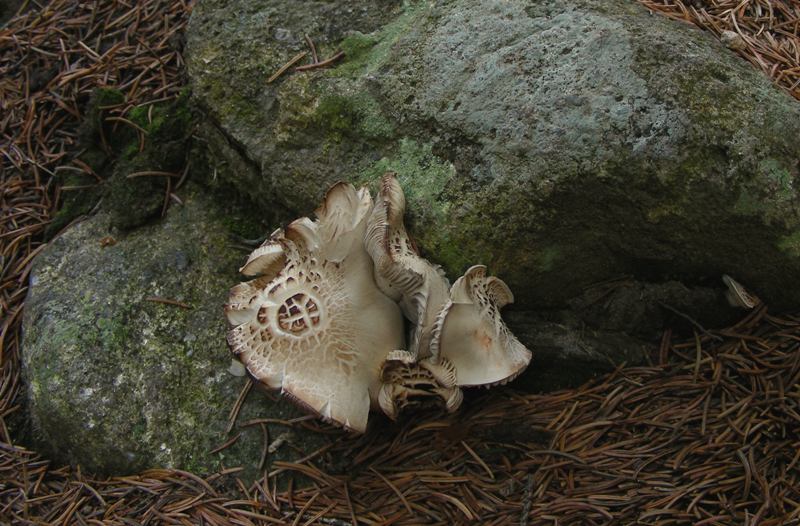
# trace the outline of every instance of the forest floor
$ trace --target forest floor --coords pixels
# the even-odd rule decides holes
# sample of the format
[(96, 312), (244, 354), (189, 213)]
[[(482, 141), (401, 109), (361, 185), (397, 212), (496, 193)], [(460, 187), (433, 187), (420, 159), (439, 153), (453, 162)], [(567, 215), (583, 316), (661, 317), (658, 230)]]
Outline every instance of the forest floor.
[[(66, 194), (86, 188), (65, 183), (71, 173), (89, 178), (89, 186), (103, 185), (103, 177), (79, 159), (81, 126), (90, 97), (97, 88), (111, 87), (126, 94), (124, 100), (102, 107), (101, 128), (111, 133), (124, 127), (136, 127), (130, 112), (177, 98), (185, 84), (181, 37), (193, 5), (190, 1), (84, 2), (58, 0), (21, 3), (17, 16), (0, 13), (7, 21), (0, 34), (0, 331), (0, 520), (23, 524), (421, 524), (609, 524), (800, 524), (800, 316), (770, 314), (761, 304), (734, 327), (680, 341), (667, 330), (651, 366), (622, 368), (577, 389), (531, 395), (507, 389), (472, 397), (458, 415), (429, 414), (388, 429), (376, 429), (357, 439), (306, 420), (285, 425), (342, 435), (333, 445), (295, 463), (277, 463), (257, 482), (248, 485), (238, 479), (236, 466), (208, 475), (158, 468), (132, 476), (98, 480), (71, 467), (57, 466), (14, 441), (8, 425), (21, 414), (20, 328), (31, 263), (54, 232), (47, 230)], [(795, 0), (640, 0), (649, 10), (707, 29), (796, 98), (800, 99), (800, 3)], [(300, 489), (282, 484), (298, 474), (312, 483)]]

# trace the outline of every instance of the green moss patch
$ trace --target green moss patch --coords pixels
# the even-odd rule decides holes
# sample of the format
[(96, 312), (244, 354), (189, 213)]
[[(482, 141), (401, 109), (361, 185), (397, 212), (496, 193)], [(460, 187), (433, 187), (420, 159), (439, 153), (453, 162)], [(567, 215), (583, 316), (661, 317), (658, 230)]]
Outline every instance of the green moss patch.
[(365, 140), (378, 140), (391, 138), (394, 131), (393, 125), (382, 115), (379, 105), (376, 100), (364, 93), (350, 96), (335, 94), (322, 96), (312, 117), (313, 123), (330, 133), (335, 140), (341, 140), (348, 137), (353, 137)]
[(374, 72), (388, 61), (392, 49), (399, 39), (422, 21), (422, 15), (429, 10), (426, 2), (417, 2), (413, 4), (406, 4), (403, 11), (393, 20), (374, 33), (367, 35), (357, 32), (353, 33), (342, 40), (340, 47), (345, 53), (346, 58), (344, 62), (330, 71), (330, 75), (340, 77), (357, 77)]

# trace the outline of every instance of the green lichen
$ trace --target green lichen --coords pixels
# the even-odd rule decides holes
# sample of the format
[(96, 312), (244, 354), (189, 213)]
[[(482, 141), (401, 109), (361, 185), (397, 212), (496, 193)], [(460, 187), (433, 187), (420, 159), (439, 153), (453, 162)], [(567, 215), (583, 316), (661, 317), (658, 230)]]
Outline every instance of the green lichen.
[(111, 88), (95, 88), (90, 97), (86, 107), (83, 112), (84, 118), (79, 128), (78, 133), (79, 140), (84, 147), (92, 145), (96, 143), (100, 140), (101, 132), (107, 131), (112, 127), (103, 121), (106, 110), (110, 107), (117, 106), (125, 102), (125, 96), (121, 91)]
[(674, 203), (663, 203), (647, 211), (646, 216), (647, 220), (652, 223), (657, 223), (663, 219), (667, 219), (670, 217), (680, 213), (680, 208), (678, 204)]
[(392, 122), (383, 114), (379, 103), (372, 97), (365, 95), (356, 96), (355, 104), (356, 110), (360, 118), (359, 123), (359, 130), (362, 135), (368, 139), (381, 140), (391, 139), (395, 133), (395, 128)]
[(366, 35), (360, 32), (354, 32), (344, 38), (340, 44), (340, 48), (344, 53), (350, 65), (366, 58), (366, 56), (380, 40), (373, 35)]
[(72, 172), (60, 172), (57, 177), (62, 189), (62, 198), (59, 208), (45, 229), (45, 239), (50, 239), (77, 218), (90, 212), (95, 205), (101, 194), (101, 186), (93, 176)]
[(234, 237), (234, 239), (246, 240), (251, 241), (263, 238), (267, 230), (261, 221), (254, 220), (254, 218), (247, 214), (242, 212), (245, 208), (241, 208), (238, 213), (234, 210), (232, 214), (222, 219), (222, 223), (226, 228)]
[(412, 139), (405, 138), (400, 141), (399, 147), (394, 156), (382, 158), (364, 171), (358, 179), (361, 184), (375, 184), (383, 174), (389, 171), (396, 172), (406, 195), (406, 199), (409, 203), (408, 208), (424, 208), (434, 214), (436, 220), (443, 220), (447, 214), (448, 203), (438, 203), (446, 184), (455, 176), (455, 167), (450, 163), (440, 158), (433, 153), (431, 144), (421, 144)]
[(163, 207), (165, 181), (162, 177), (147, 176), (130, 178), (131, 173), (158, 172), (178, 173), (184, 167), (193, 122), (188, 93), (184, 93), (174, 102), (134, 107), (128, 114), (128, 119), (144, 132), (128, 126), (115, 137), (116, 150), (120, 152), (114, 166), (112, 175), (105, 186), (106, 207), (112, 214), (114, 227), (129, 229), (142, 224), (159, 213)]
[(400, 141), (394, 154), (383, 158), (369, 166), (357, 176), (355, 183), (370, 186), (377, 191), (377, 183), (384, 173), (391, 171), (396, 173), (406, 196), (407, 206), (406, 220), (411, 234), (417, 241), (425, 255), (434, 261), (444, 266), (447, 271), (453, 274), (463, 271), (469, 263), (471, 254), (465, 250), (461, 239), (455, 237), (450, 229), (442, 229), (435, 226), (449, 224), (450, 220), (451, 194), (453, 190), (447, 187), (456, 175), (455, 166), (434, 154), (432, 144), (420, 143), (412, 139), (405, 138)]
[(762, 212), (764, 207), (759, 198), (746, 189), (742, 189), (739, 194), (733, 206), (734, 211), (741, 215), (750, 216), (757, 216)]
[(777, 199), (783, 201), (792, 201), (795, 197), (794, 179), (788, 168), (784, 166), (775, 159), (763, 159), (759, 164), (759, 170), (765, 174), (767, 184), (771, 187), (772, 195)]
[[(108, 109), (123, 104), (126, 96), (120, 91), (112, 88), (96, 88), (92, 93), (83, 111), (84, 117), (78, 129), (78, 138), (82, 152), (78, 158), (102, 178), (107, 177), (114, 162), (114, 149), (120, 137), (124, 136), (123, 143), (130, 141), (127, 130), (115, 131), (113, 124), (105, 121)], [(65, 172), (57, 172), (56, 179), (60, 186), (68, 188), (63, 192), (59, 209), (45, 230), (45, 236), (49, 239), (78, 217), (87, 213), (92, 209), (101, 196), (102, 189), (95, 176)]]
[(59, 183), (76, 189), (64, 191), (61, 207), (45, 232), (49, 238), (76, 218), (90, 211), (102, 196), (106, 197), (105, 205), (115, 216), (115, 226), (125, 229), (132, 228), (155, 216), (162, 209), (164, 182), (162, 178), (148, 177), (129, 179), (130, 173), (146, 171), (161, 171), (170, 172), (180, 170), (184, 163), (193, 121), (189, 92), (184, 89), (176, 101), (136, 106), (125, 116), (133, 125), (118, 122), (110, 123), (105, 120), (106, 110), (125, 102), (125, 96), (117, 90), (104, 88), (94, 91), (85, 110), (86, 116), (80, 127), (81, 159), (104, 181), (100, 184), (94, 176), (69, 174)]
[[(284, 48), (265, 46), (262, 41), (256, 42), (250, 39), (240, 39), (240, 32), (230, 32), (230, 37), (220, 41), (205, 39), (193, 47), (193, 60), (202, 65), (207, 74), (194, 80), (193, 89), (198, 97), (208, 102), (207, 107), (214, 119), (222, 123), (237, 122), (251, 126), (258, 126), (263, 118), (262, 108), (259, 103), (265, 90), (270, 90), (265, 81), (291, 58), (291, 51)], [(289, 79), (302, 75), (284, 75), (271, 85), (280, 86)]]
[(400, 38), (422, 22), (422, 15), (429, 10), (427, 2), (416, 2), (416, 3), (404, 6), (404, 10), (392, 21), (385, 25), (377, 32), (367, 35), (360, 33), (353, 33), (341, 41), (340, 47), (345, 53), (346, 58), (344, 62), (330, 71), (330, 75), (338, 77), (358, 77), (375, 72), (389, 60), (393, 48)]
[(276, 142), (289, 146), (303, 146), (308, 127), (316, 120), (314, 115), (316, 110), (319, 93), (311, 85), (311, 77), (307, 75), (294, 75), (283, 82), (276, 94), (279, 110), (273, 124), (272, 131)]
[(115, 88), (101, 87), (94, 90), (93, 95), (95, 98), (95, 103), (99, 110), (109, 106), (115, 106), (125, 102), (126, 98), (123, 92)]
[(391, 139), (394, 133), (394, 126), (382, 112), (379, 104), (366, 90), (326, 78), (314, 80), (309, 75), (297, 75), (287, 80), (278, 90), (277, 97), (280, 109), (273, 126), (274, 137), (282, 144), (289, 147), (306, 147), (310, 144), (322, 144), (324, 148), (330, 149), (345, 141), (352, 144), (357, 142), (378, 143)]
[(313, 117), (315, 123), (320, 126), (327, 128), (330, 132), (343, 135), (347, 133), (351, 133), (357, 130), (358, 115), (353, 107), (349, 98), (341, 95), (329, 95), (322, 98), (319, 102)]
[(744, 182), (734, 204), (734, 210), (743, 215), (756, 216), (768, 224), (786, 225), (791, 228), (797, 225), (790, 212), (796, 200), (796, 191), (794, 185), (794, 179), (790, 171), (776, 160), (771, 158), (762, 160), (758, 164), (757, 172), (761, 176), (753, 180)]
[(129, 120), (144, 130), (149, 140), (169, 140), (181, 136), (191, 124), (193, 119), (192, 110), (190, 104), (190, 92), (184, 88), (176, 100), (168, 103), (143, 104), (132, 108), (126, 116)]
[(133, 108), (128, 114), (129, 120), (143, 129), (149, 134), (159, 129), (164, 122), (164, 115), (162, 111), (158, 111), (153, 115), (154, 110), (161, 109), (156, 105), (142, 105)]

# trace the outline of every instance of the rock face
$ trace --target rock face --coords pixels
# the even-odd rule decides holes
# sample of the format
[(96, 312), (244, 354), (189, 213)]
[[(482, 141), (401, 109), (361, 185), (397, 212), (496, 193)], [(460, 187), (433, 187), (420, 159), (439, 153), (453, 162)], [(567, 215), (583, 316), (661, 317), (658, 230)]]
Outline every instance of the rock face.
[[(201, 472), (241, 465), (255, 472), (261, 455), (262, 439), (260, 427), (243, 428), (240, 440), (217, 455), (209, 452), (226, 441), (227, 417), (245, 380), (230, 374), (231, 355), (226, 347), (222, 305), (246, 253), (232, 249), (222, 214), (201, 193), (189, 193), (183, 207), (173, 207), (164, 221), (138, 230), (109, 244), (109, 214), (102, 214), (72, 227), (36, 258), (25, 312), (23, 366), (28, 393), (31, 439), (38, 450), (57, 462), (70, 462), (92, 472), (119, 475), (151, 467), (174, 467)], [(242, 410), (240, 421), (258, 417), (289, 418), (303, 414), (287, 402), (272, 402), (261, 393), (252, 391)], [(319, 436), (293, 437), (291, 445), (318, 447)], [(147, 300), (150, 296), (186, 302), (190, 309)], [(286, 456), (285, 447), (275, 458)], [(273, 437), (286, 430), (276, 428)]]
[[(296, 2), (268, 0), (202, 0), (193, 13), (188, 36), (189, 69), (194, 95), (209, 117), (203, 133), (209, 147), (214, 184), (236, 188), (263, 208), (284, 207), (287, 219), (309, 213), (329, 184), (337, 180), (372, 181), (387, 169), (397, 170), (409, 200), (411, 230), (427, 258), (443, 265), (453, 280), (471, 263), (483, 263), (510, 285), (522, 310), (561, 308), (594, 283), (621, 275), (656, 284), (674, 280), (690, 286), (717, 284), (722, 273), (729, 273), (775, 307), (800, 302), (800, 290), (785, 281), (800, 274), (800, 227), (797, 187), (800, 153), (800, 106), (707, 33), (649, 13), (638, 4), (607, 0), (415, 2)], [(332, 67), (286, 74), (269, 85), (265, 80), (297, 53), (308, 49), (303, 34), (313, 37), (323, 60), (342, 48), (347, 56)]]

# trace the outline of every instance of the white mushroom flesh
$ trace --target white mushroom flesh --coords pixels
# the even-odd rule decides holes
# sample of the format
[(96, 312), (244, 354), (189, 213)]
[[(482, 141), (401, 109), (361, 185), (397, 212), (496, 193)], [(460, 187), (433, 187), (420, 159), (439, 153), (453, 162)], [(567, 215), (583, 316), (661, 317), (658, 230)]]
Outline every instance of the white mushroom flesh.
[[(363, 245), (367, 213), (372, 206), (367, 190), (356, 191), (352, 186), (340, 183), (329, 190), (314, 222), (305, 217), (295, 221), (253, 253), (243, 269), (267, 274), (233, 288), (225, 310), (232, 327), (227, 336), (230, 347), (253, 376), (270, 387), (281, 390), (300, 403), (312, 409), (325, 418), (356, 431), (365, 431), (371, 399), (377, 403), (381, 368), (387, 353), (404, 346), (403, 321), (398, 305), (378, 289), (372, 276), (372, 263)], [(282, 267), (276, 271), (277, 262), (283, 262)]]

